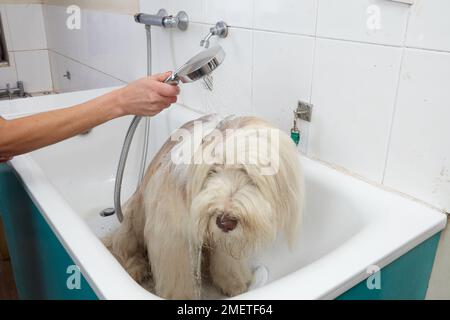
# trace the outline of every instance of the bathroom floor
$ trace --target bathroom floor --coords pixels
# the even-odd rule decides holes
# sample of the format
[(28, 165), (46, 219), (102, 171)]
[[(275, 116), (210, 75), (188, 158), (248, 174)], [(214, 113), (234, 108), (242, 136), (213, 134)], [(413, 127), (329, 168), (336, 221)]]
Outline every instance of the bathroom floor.
[(10, 260), (0, 260), (0, 300), (4, 300), (6, 299), (10, 300), (14, 299), (18, 299), (18, 295), (17, 293), (13, 275)]
[(13, 275), (11, 264), (9, 257), (6, 241), (4, 234), (4, 227), (0, 218), (0, 300), (11, 299), (18, 299), (18, 296)]

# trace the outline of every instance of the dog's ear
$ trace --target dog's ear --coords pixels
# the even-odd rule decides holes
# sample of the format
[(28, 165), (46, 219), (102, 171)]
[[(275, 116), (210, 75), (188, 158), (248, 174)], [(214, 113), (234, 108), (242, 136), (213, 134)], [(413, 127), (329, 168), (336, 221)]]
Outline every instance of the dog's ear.
[(299, 154), (292, 140), (284, 133), (280, 131), (273, 137), (278, 140), (277, 154), (274, 155), (277, 159), (278, 164), (272, 174), (263, 175), (257, 166), (246, 166), (247, 171), (252, 179), (255, 183), (265, 199), (272, 205), (272, 209), (277, 225), (279, 231), (283, 232), (290, 247), (292, 249), (297, 239), (301, 222), (303, 202), (304, 198), (303, 177), (300, 162)]
[(290, 247), (292, 250), (297, 240), (302, 219), (304, 200), (304, 188), (303, 173), (300, 164), (300, 157), (295, 145), (290, 138), (285, 133), (280, 133), (280, 148), (279, 152), (280, 156), (280, 166), (277, 179), (281, 194), (281, 200), (285, 203), (281, 205), (281, 210), (286, 210), (286, 212), (282, 215), (286, 217), (283, 222), (284, 232)]

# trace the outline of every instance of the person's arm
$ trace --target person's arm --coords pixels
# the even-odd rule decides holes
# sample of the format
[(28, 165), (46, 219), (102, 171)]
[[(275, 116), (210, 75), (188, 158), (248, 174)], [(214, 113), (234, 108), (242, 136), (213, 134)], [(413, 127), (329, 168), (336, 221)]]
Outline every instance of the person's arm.
[(84, 103), (71, 107), (37, 114), (12, 120), (6, 120), (0, 117), (0, 162), (9, 160), (13, 156), (29, 152), (42, 147), (53, 144), (86, 131), (98, 125), (118, 117), (128, 115), (153, 116), (176, 101), (176, 97), (179, 92), (179, 87), (162, 83), (171, 73), (165, 73), (141, 79), (124, 87)]

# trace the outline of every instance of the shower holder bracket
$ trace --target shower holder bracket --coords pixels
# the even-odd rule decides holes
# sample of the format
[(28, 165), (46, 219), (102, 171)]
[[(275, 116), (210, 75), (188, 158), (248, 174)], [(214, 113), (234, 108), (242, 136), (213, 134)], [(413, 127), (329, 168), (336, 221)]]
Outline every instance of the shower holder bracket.
[(309, 103), (301, 101), (299, 101), (297, 107), (298, 108), (294, 111), (295, 117), (295, 118), (303, 120), (309, 122), (311, 122), (312, 113), (313, 105)]

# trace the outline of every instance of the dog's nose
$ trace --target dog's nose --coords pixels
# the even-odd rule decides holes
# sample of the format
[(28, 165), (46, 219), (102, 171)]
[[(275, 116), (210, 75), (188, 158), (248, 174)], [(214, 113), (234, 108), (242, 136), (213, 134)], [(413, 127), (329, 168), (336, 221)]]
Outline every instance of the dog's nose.
[(217, 226), (222, 230), (222, 231), (227, 232), (234, 230), (236, 228), (238, 221), (237, 219), (227, 214), (221, 214), (217, 216), (216, 221)]

